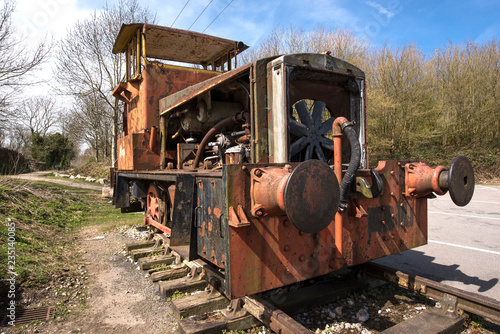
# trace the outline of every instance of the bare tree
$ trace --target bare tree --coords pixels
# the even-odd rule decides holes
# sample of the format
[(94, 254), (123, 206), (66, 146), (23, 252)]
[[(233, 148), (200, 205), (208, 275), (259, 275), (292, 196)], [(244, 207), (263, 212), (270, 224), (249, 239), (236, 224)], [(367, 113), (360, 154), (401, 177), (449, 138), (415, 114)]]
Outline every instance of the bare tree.
[[(8, 117), (12, 110), (10, 108), (12, 99), (16, 94), (20, 93), (20, 89), (29, 84), (33, 84), (34, 80), (26, 75), (39, 67), (50, 51), (48, 44), (39, 43), (34, 49), (30, 49), (25, 39), (21, 36), (15, 34), (15, 30), (12, 25), (11, 16), (15, 9), (15, 0), (0, 0), (0, 133), (4, 132), (8, 126)], [(4, 136), (0, 134), (0, 139)]]
[(300, 26), (292, 25), (286, 27), (278, 25), (261, 43), (258, 47), (251, 48), (241, 56), (244, 63), (252, 61), (257, 59), (281, 54), (310, 52), (312, 53), (329, 52), (334, 56), (352, 63), (361, 67), (366, 63), (369, 55), (369, 43), (364, 39), (357, 36), (352, 31), (340, 28), (327, 28), (320, 26), (313, 30), (307, 31)]
[(78, 143), (85, 143), (93, 150), (96, 161), (103, 157), (109, 157), (110, 138), (109, 133), (112, 119), (109, 114), (101, 111), (111, 109), (107, 106), (107, 102), (97, 94), (90, 94), (76, 99), (73, 109), (66, 115), (63, 127), (70, 141)]
[(35, 97), (24, 101), (16, 111), (16, 119), (21, 122), (21, 124), (32, 132), (45, 136), (51, 128), (57, 124), (59, 119), (58, 114), (60, 113), (56, 109), (56, 105), (55, 100), (45, 97)]
[[(154, 23), (157, 17), (146, 7), (141, 7), (137, 0), (120, 0), (113, 5), (106, 4), (103, 11), (95, 12), (90, 19), (77, 22), (75, 26), (60, 43), (57, 58), (58, 62), (55, 76), (62, 87), (61, 92), (76, 97), (80, 108), (82, 102), (95, 101), (97, 97), (103, 102), (104, 109), (90, 109), (97, 113), (101, 113), (110, 117), (111, 121), (111, 161), (114, 166), (116, 159), (116, 146), (119, 124), (119, 110), (121, 106), (118, 101), (111, 95), (112, 91), (124, 76), (124, 60), (122, 54), (112, 54), (112, 47), (122, 24), (136, 22)], [(80, 112), (81, 108), (74, 112)]]

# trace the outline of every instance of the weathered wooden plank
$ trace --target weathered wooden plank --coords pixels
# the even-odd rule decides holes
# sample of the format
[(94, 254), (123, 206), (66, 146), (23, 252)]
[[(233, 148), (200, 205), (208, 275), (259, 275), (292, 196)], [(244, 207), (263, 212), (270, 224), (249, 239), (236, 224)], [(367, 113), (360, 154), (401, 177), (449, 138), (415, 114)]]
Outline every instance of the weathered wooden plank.
[(165, 265), (169, 265), (173, 263), (175, 260), (175, 256), (169, 255), (160, 255), (156, 256), (150, 257), (145, 257), (138, 259), (138, 263), (139, 267), (143, 270), (146, 270), (150, 269), (155, 266)]
[(149, 248), (155, 245), (155, 241), (153, 240), (142, 240), (140, 241), (128, 243), (125, 246), (125, 250), (127, 253), (133, 250), (144, 248)]
[(201, 292), (195, 294), (183, 297), (172, 301), (172, 308), (174, 315), (181, 319), (195, 315), (199, 315), (216, 310), (227, 307), (229, 303), (228, 299), (219, 293), (213, 294), (206, 292)]
[(407, 320), (385, 330), (381, 333), (388, 334), (411, 333), (414, 334), (452, 334), (461, 332), (463, 324), (464, 324), (465, 316), (455, 316), (445, 315), (433, 310), (433, 311), (421, 313), (413, 318)]
[(161, 248), (157, 248), (151, 247), (153, 248), (146, 248), (136, 249), (129, 252), (129, 254), (132, 258), (134, 262), (136, 262), (141, 258), (149, 256), (159, 255), (163, 253), (163, 249)]
[(227, 319), (221, 312), (213, 312), (211, 313), (198, 316), (193, 316), (179, 321), (179, 332), (182, 334), (221, 334), (224, 330), (229, 331), (235, 331), (246, 330), (256, 326), (261, 325), (259, 321), (249, 314), (240, 318), (232, 320)]
[(175, 279), (168, 281), (160, 282), (159, 285), (160, 294), (165, 297), (169, 297), (173, 295), (177, 291), (184, 293), (190, 293), (195, 291), (204, 290), (208, 283), (204, 280), (193, 280), (187, 276), (182, 278)]
[(282, 311), (260, 297), (253, 295), (255, 296), (248, 296), (244, 297), (244, 308), (256, 318), (277, 333), (313, 333), (309, 330)]
[(189, 272), (190, 268), (186, 266), (182, 266), (178, 268), (173, 268), (161, 271), (153, 272), (150, 277), (152, 282), (163, 281), (164, 281), (181, 278), (186, 276)]

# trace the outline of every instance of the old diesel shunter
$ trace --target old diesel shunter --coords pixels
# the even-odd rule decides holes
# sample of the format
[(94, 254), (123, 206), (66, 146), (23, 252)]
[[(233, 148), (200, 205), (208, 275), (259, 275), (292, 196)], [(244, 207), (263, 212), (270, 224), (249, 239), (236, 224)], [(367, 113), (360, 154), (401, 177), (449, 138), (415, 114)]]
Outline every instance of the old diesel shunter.
[(366, 134), (366, 95), (364, 72), (353, 65), (326, 54), (290, 54), (262, 59), (237, 67), (237, 55), (248, 47), (243, 43), (192, 32), (144, 24), (123, 25), (112, 52), (126, 54), (126, 80), (117, 86), (112, 94), (124, 102), (123, 132), (118, 142), (118, 168), (115, 175), (114, 204), (123, 210), (132, 210), (140, 202), (145, 213), (145, 223), (151, 231), (168, 235), (171, 248), (190, 260), (200, 258), (224, 274), (223, 289), (229, 298), (241, 297), (293, 283), (423, 245), (427, 242), (427, 199), (449, 191), (455, 204), (462, 206), (470, 201), (474, 188), (474, 175), (468, 158), (460, 156), (454, 159), (449, 169), (442, 166), (433, 169), (418, 161), (379, 161), (377, 168), (369, 169)]

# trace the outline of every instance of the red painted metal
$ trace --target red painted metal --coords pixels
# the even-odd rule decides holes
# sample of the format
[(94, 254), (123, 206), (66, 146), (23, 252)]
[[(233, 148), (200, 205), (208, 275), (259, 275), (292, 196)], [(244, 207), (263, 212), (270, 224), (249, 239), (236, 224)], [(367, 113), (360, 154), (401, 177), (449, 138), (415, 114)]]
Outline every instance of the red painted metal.
[(145, 225), (151, 225), (166, 233), (170, 235), (171, 229), (160, 223), (164, 219), (165, 209), (165, 203), (162, 197), (162, 193), (153, 182), (149, 187), (147, 197), (147, 203), (146, 212), (144, 220)]
[[(449, 189), (457, 202), (466, 205), (472, 196), (474, 180), (471, 163), (463, 159), (455, 160), (455, 174), (441, 166), (434, 169), (421, 162), (401, 161), (381, 161), (375, 170), (361, 169), (356, 172), (359, 183), (350, 190), (348, 207), (342, 212), (337, 212), (338, 187), (343, 177), (342, 162), (347, 163), (349, 142), (342, 141), (342, 126), (355, 113), (361, 148), (366, 148), (366, 122), (364, 73), (350, 64), (330, 56), (315, 54), (292, 55), (262, 59), (225, 73), (168, 65), (146, 59), (148, 55), (164, 55), (176, 60), (183, 57), (208, 68), (231, 68), (231, 57), (240, 50), (238, 44), (175, 29), (141, 25), (128, 25), (122, 30), (115, 46), (118, 52), (127, 51), (135, 77), (117, 86), (112, 94), (125, 103), (123, 135), (118, 141), (117, 203), (123, 208), (130, 202), (129, 186), (132, 181), (139, 187), (148, 187), (145, 224), (169, 234), (172, 242), (186, 250), (188, 258), (202, 257), (225, 271), (226, 295), (237, 298), (276, 288), (417, 247), (427, 243), (427, 199), (433, 192), (442, 195)], [(333, 145), (333, 173), (328, 165), (332, 161), (316, 152), (317, 157), (329, 163), (312, 160), (288, 163), (289, 131), (294, 103), (301, 100), (322, 101), (331, 117), (335, 117), (332, 127)], [(166, 45), (163, 33), (172, 41), (190, 37), (189, 45)], [(331, 150), (331, 141), (325, 137), (319, 150)], [(380, 186), (380, 178), (385, 191), (369, 192), (375, 181)], [(369, 165), (363, 150), (362, 169)], [(136, 48), (130, 48), (134, 38), (140, 38)], [(151, 34), (149, 39), (141, 37), (140, 26), (143, 34)], [(294, 160), (308, 160), (299, 154)], [(205, 56), (215, 61), (208, 64)], [(218, 48), (224, 53), (211, 52)], [(207, 44), (207, 50), (198, 47)], [(171, 220), (173, 228), (166, 226)], [(307, 118), (298, 112), (297, 117)]]
[(281, 215), (285, 214), (285, 210), (284, 197), (285, 187), (291, 172), (291, 166), (287, 165), (288, 166), (280, 167), (255, 168), (250, 171), (251, 179), (251, 201), (252, 205), (251, 212), (254, 217), (258, 217), (272, 215)]
[(157, 132), (159, 125), (159, 100), (164, 97), (220, 74), (216, 72), (171, 66), (162, 64), (158, 62), (150, 62), (145, 66), (139, 79), (135, 79), (126, 83), (122, 83), (114, 90), (113, 95), (125, 103), (124, 116), (124, 126), (126, 130), (124, 136), (118, 139), (118, 170), (134, 170), (155, 169), (159, 168), (161, 156)]
[(439, 195), (443, 195), (447, 192), (447, 188), (443, 189), (439, 186), (439, 179), (442, 172), (448, 170), (443, 166), (439, 166), (433, 169), (423, 162), (419, 162), (415, 163), (407, 163), (405, 166), (405, 196), (415, 196), (419, 197), (426, 196), (433, 192)]
[[(337, 117), (334, 122), (332, 126), (332, 132), (334, 143), (334, 171), (337, 177), (338, 183), (341, 184), (342, 180), (342, 141), (341, 139), (343, 134), (342, 133), (341, 125), (349, 121), (344, 117)], [(335, 216), (335, 247), (336, 259), (335, 263), (339, 269), (342, 263), (343, 243), (343, 215), (341, 212), (337, 212)]]
[[(376, 170), (382, 177), (385, 189), (391, 189), (375, 200), (356, 195), (352, 199), (348, 210), (342, 214), (343, 220), (341, 244), (342, 251), (340, 259), (336, 253), (338, 240), (333, 222), (320, 232), (315, 234), (301, 232), (287, 219), (286, 215), (251, 217), (249, 225), (238, 227), (229, 225), (229, 264), (227, 272), (232, 290), (227, 292), (230, 297), (239, 297), (267, 290), (328, 273), (337, 269), (363, 263), (425, 244), (427, 240), (427, 198), (406, 198), (398, 188), (404, 181), (404, 169), (395, 161), (380, 162)], [(254, 168), (264, 169), (264, 165), (247, 165), (247, 169), (234, 165), (228, 166), (230, 178), (227, 187), (228, 206), (235, 208), (241, 206), (245, 212), (252, 212), (247, 200), (250, 196), (251, 182), (250, 170)], [(369, 176), (369, 170), (359, 170), (358, 174)], [(298, 164), (290, 164), (294, 169)]]

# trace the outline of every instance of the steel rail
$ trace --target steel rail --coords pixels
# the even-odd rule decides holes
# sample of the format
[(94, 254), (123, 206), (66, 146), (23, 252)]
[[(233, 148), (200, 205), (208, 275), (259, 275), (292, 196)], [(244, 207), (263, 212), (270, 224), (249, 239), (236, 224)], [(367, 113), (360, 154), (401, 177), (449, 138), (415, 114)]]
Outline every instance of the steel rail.
[(390, 282), (409, 290), (421, 293), (430, 298), (439, 301), (452, 298), (454, 304), (458, 308), (464, 311), (478, 315), (500, 326), (500, 303), (494, 299), (461, 290), (426, 278), (411, 274), (405, 273), (396, 269), (372, 263), (368, 263), (356, 267), (366, 274), (375, 278)]

